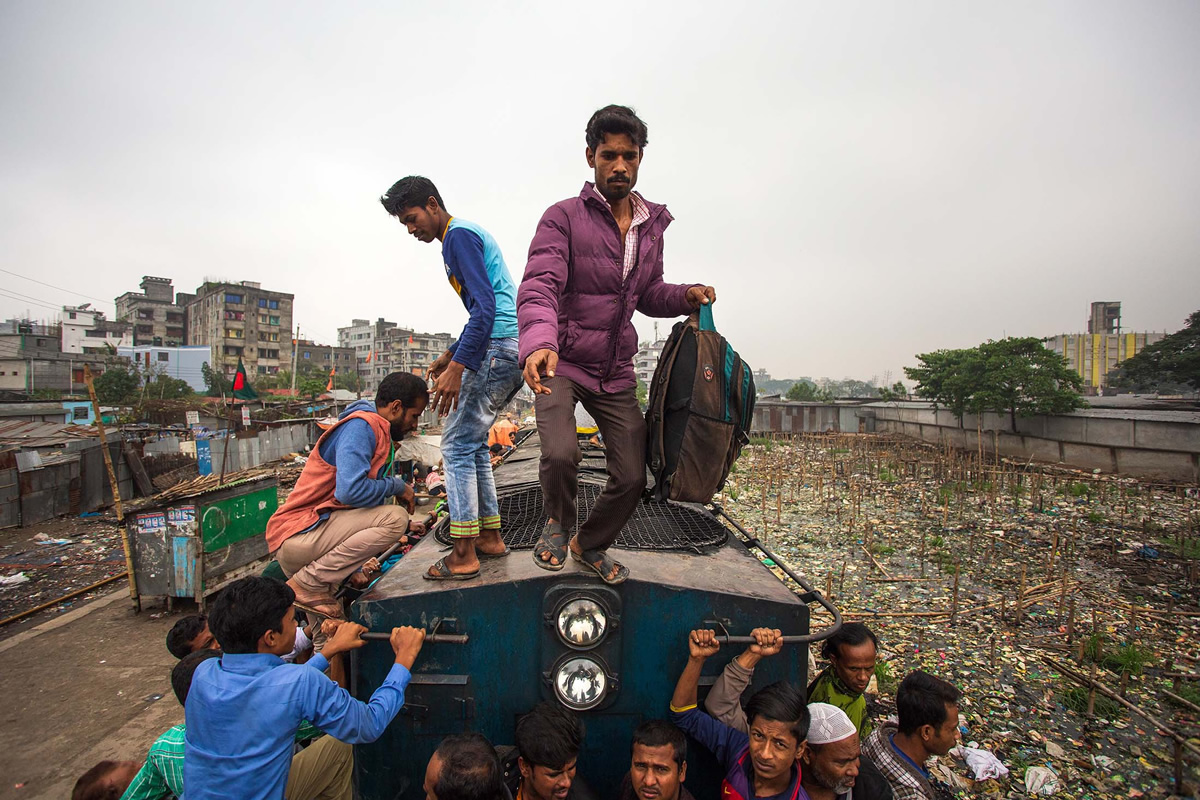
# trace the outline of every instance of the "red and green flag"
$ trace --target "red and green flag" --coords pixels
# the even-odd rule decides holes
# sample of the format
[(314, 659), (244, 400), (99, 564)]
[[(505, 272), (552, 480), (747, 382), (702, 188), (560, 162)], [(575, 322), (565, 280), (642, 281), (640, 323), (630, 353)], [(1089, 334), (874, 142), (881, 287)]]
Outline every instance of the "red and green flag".
[(244, 400), (250, 400), (257, 399), (258, 395), (253, 389), (249, 382), (247, 373), (241, 358), (239, 357), (238, 365), (236, 373), (233, 379), (232, 390), (233, 397)]

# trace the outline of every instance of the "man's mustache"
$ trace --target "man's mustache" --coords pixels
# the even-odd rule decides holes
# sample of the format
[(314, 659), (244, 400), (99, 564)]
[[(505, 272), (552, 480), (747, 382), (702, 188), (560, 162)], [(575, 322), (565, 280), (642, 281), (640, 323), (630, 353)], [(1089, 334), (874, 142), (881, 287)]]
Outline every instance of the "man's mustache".
[(615, 177), (609, 178), (607, 182), (611, 184), (618, 183), (629, 183), (629, 179), (625, 177), (619, 177)]

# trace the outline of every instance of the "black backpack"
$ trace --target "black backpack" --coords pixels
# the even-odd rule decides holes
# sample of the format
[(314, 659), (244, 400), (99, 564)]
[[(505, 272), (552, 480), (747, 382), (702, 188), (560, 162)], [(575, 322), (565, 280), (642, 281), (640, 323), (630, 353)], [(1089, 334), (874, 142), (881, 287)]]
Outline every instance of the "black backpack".
[(661, 354), (651, 384), (646, 415), (648, 433), (647, 462), (654, 479), (653, 498), (707, 504), (723, 486), (730, 469), (748, 440), (757, 395), (751, 369), (714, 328), (711, 305), (705, 305), (674, 326)]

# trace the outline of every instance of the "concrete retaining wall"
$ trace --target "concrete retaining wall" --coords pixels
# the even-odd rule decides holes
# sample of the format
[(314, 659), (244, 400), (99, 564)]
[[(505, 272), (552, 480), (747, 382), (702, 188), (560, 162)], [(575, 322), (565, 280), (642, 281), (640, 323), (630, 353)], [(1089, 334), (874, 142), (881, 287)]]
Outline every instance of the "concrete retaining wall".
[[(1061, 464), (1082, 469), (1125, 474), (1148, 479), (1200, 483), (1200, 423), (1193, 421), (1195, 415), (1181, 414), (1178, 420), (1169, 419), (1165, 413), (1129, 411), (1123, 415), (1114, 412), (1099, 417), (1095, 412), (1018, 418), (1014, 433), (1008, 415), (984, 414), (982, 421), (982, 449), (991, 454), (995, 442), (1002, 456)], [(948, 444), (960, 449), (977, 450), (981, 446), (977, 415), (965, 415), (961, 423), (948, 411), (913, 405), (870, 404), (875, 416), (876, 431), (901, 434), (933, 443)]]

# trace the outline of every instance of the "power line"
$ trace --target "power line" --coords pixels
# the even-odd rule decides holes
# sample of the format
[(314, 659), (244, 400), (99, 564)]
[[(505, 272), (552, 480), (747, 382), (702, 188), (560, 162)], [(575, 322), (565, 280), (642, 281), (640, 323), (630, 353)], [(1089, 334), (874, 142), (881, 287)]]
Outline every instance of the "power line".
[(0, 272), (11, 275), (54, 289), (107, 304), (114, 305), (114, 301), (110, 300), (105, 300), (44, 282), (24, 275), (0, 268)]
[(41, 306), (48, 309), (61, 312), (61, 307), (41, 300), (5, 289), (0, 291), (1, 294), (9, 299), (17, 300), (19, 302), (26, 302)]

